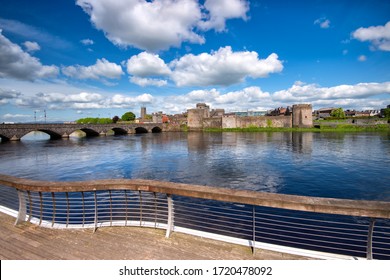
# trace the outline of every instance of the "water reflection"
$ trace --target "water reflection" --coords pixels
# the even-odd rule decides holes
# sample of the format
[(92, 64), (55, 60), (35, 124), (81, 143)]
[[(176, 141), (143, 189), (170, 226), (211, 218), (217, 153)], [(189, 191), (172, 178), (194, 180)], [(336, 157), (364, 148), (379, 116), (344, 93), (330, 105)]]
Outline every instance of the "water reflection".
[(41, 140), (0, 143), (0, 173), (44, 180), (82, 180), (112, 178), (140, 178), (233, 188), (292, 194), (331, 197), (390, 200), (390, 175), (388, 171), (390, 166), (390, 134), (303, 133), (197, 133), (171, 133), (128, 135), (88, 138), (74, 138), (59, 140)]

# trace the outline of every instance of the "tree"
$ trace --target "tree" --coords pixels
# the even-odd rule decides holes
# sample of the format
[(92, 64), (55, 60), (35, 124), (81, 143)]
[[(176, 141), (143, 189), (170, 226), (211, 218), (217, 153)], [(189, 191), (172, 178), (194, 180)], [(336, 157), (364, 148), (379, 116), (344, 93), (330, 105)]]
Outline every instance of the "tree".
[(82, 118), (76, 121), (76, 123), (81, 124), (108, 124), (112, 123), (112, 120), (109, 118), (96, 118), (89, 117), (85, 118)]
[(114, 116), (112, 120), (113, 123), (116, 123), (120, 120), (118, 116)]
[(387, 108), (383, 110), (383, 116), (386, 118), (390, 119), (390, 108)]
[(345, 118), (345, 113), (343, 109), (341, 108), (337, 108), (339, 109), (335, 109), (331, 112), (330, 116), (335, 118), (339, 118), (341, 119)]
[(134, 113), (132, 112), (127, 112), (120, 118), (124, 121), (134, 121), (136, 117)]

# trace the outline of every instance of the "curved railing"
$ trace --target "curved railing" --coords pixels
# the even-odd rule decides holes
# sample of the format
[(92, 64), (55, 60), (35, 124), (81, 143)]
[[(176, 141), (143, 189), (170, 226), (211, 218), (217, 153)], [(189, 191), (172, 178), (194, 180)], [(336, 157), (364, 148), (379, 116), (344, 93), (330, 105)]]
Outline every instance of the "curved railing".
[(254, 249), (260, 248), (304, 255), (317, 258), (363, 258), (390, 259), (390, 202), (353, 200), (311, 197), (268, 193), (157, 181), (120, 179), (68, 182), (54, 182), (30, 180), (6, 175), (0, 175), (0, 185), (10, 187), (17, 190), (19, 203), (16, 223), (27, 221), (43, 226), (69, 228), (90, 227), (95, 229), (104, 226), (145, 226), (165, 229), (167, 238), (172, 231), (183, 232), (250, 246)]

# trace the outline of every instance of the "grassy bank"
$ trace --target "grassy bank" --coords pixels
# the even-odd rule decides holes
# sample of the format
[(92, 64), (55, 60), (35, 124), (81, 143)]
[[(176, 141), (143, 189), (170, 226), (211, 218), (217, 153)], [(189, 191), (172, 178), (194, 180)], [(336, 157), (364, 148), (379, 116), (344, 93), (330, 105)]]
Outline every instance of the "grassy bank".
[(330, 126), (320, 125), (315, 127), (309, 128), (286, 128), (264, 127), (258, 127), (236, 128), (227, 128), (223, 129), (215, 128), (208, 128), (203, 131), (210, 132), (390, 132), (390, 126), (385, 124), (381, 124), (368, 126), (360, 126), (349, 124), (340, 124), (338, 125)]

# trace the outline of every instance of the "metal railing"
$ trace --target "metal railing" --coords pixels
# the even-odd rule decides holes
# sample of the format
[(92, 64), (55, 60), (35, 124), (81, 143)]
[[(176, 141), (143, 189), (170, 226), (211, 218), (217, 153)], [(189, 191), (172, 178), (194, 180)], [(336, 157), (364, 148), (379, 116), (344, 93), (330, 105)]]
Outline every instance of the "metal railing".
[(266, 249), (318, 258), (345, 258), (390, 259), (390, 202), (378, 201), (361, 201), (297, 196), (257, 192), (144, 180), (107, 180), (76, 182), (52, 182), (28, 180), (0, 174), (0, 204), (18, 210), (16, 223), (27, 221), (46, 227), (61, 228), (94, 228), (109, 226), (141, 226), (165, 229), (167, 238), (172, 231), (181, 232), (249, 246), (254, 250)]

